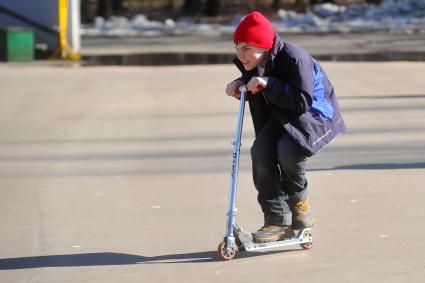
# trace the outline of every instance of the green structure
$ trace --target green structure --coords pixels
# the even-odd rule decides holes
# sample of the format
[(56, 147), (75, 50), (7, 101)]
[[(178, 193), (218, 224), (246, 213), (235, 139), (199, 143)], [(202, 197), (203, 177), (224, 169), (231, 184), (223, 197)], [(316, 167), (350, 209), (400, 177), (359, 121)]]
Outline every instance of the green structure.
[(0, 28), (0, 60), (9, 62), (18, 61), (16, 62), (31, 61), (34, 59), (34, 34), (32, 30), (25, 29), (21, 28), (10, 28)]

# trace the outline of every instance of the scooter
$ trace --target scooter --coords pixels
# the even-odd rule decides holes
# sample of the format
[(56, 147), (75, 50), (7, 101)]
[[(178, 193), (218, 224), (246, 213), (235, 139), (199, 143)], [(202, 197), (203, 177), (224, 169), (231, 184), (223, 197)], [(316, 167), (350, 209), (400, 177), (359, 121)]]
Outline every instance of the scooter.
[(231, 175), (230, 194), (227, 215), (227, 222), (224, 240), (218, 245), (218, 256), (220, 260), (227, 261), (234, 258), (237, 250), (240, 251), (252, 252), (262, 250), (282, 247), (296, 245), (300, 245), (302, 249), (309, 250), (313, 245), (313, 236), (310, 228), (306, 228), (301, 230), (294, 230), (292, 236), (278, 241), (265, 243), (258, 243), (254, 241), (252, 234), (245, 231), (238, 224), (235, 218), (237, 210), (235, 206), (236, 200), (237, 185), (242, 132), (246, 98), (247, 92), (246, 86), (241, 86), (239, 89), (241, 94), (240, 97), (240, 103), (235, 136), (235, 141), (231, 143), (234, 147), (233, 154), (233, 158), (231, 170)]

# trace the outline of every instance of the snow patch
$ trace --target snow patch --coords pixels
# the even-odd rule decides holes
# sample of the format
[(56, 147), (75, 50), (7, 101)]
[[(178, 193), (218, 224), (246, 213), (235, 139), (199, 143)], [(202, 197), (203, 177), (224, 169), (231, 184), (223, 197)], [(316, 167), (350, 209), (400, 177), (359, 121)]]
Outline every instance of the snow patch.
[[(279, 10), (277, 14), (277, 18), (272, 22), (277, 32), (349, 32), (379, 30), (393, 31), (410, 33), (415, 32), (425, 33), (425, 0), (385, 0), (379, 5), (360, 3), (344, 6), (328, 3), (315, 5), (310, 13), (297, 13), (293, 11)], [(149, 20), (145, 15), (137, 15), (131, 20), (121, 17), (113, 17), (107, 21), (100, 17), (96, 18), (93, 25), (83, 25), (81, 30), (82, 36), (105, 36), (116, 37), (196, 34), (218, 36), (222, 34), (232, 34), (238, 23), (243, 19), (243, 15), (236, 15), (232, 21), (225, 25), (213, 24), (201, 24), (195, 23), (189, 18), (185, 17), (177, 20), (168, 19), (163, 22)]]

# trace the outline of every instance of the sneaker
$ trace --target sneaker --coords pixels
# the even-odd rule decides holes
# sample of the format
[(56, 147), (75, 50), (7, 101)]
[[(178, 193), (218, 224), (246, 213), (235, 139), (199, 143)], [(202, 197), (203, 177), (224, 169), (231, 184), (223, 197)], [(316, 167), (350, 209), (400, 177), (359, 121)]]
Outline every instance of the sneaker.
[(315, 219), (311, 212), (309, 204), (308, 198), (305, 198), (305, 199), (294, 201), (291, 206), (292, 214), (293, 217), (292, 222), (292, 228), (297, 230), (300, 229), (311, 227), (315, 224)]
[(265, 225), (257, 231), (253, 233), (252, 233), (254, 241), (254, 242), (263, 243), (278, 241), (284, 238), (289, 238), (293, 236), (293, 232), (291, 228), (287, 226), (286, 226)]

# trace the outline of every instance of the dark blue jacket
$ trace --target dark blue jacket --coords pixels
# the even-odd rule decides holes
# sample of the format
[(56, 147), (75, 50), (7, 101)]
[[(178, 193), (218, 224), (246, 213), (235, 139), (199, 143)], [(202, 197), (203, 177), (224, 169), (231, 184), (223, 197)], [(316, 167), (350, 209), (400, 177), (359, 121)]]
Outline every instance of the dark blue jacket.
[[(276, 34), (274, 45), (270, 52), (270, 59), (266, 65), (264, 75), (269, 78), (266, 88), (260, 94), (248, 96), (249, 105), (256, 135), (272, 114), (277, 119), (288, 133), (304, 148), (312, 155), (320, 151), (338, 135), (346, 132), (346, 128), (342, 117), (340, 113), (338, 104), (332, 84), (328, 79), (324, 71), (316, 60), (303, 50), (291, 44), (285, 42)], [(243, 74), (240, 79), (246, 83), (254, 76), (258, 76), (257, 67), (250, 71), (245, 71), (241, 62), (236, 57), (234, 62)]]

